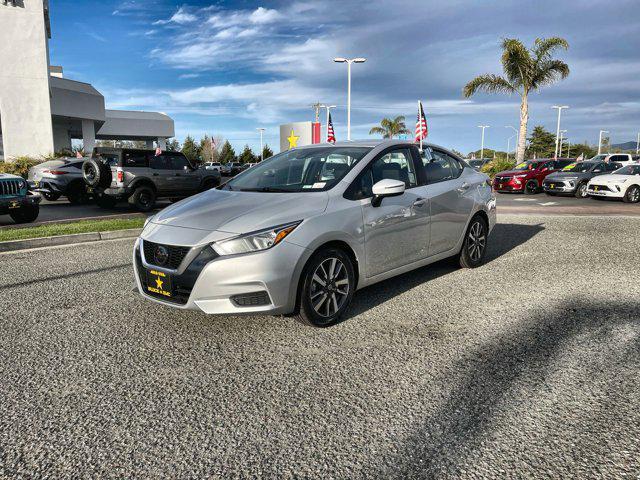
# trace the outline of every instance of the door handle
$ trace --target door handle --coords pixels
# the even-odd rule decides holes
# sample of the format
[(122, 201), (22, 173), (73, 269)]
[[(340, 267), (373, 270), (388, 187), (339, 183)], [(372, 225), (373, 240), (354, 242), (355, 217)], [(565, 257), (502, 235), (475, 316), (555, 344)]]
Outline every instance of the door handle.
[(426, 199), (420, 198), (417, 199), (417, 200), (413, 202), (413, 206), (415, 207), (419, 207), (424, 205), (426, 203)]

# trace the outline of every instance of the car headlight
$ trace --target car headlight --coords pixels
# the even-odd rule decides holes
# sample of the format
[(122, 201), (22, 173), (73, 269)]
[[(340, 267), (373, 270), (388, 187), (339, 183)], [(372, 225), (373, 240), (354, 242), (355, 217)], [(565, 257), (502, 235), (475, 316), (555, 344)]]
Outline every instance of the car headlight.
[(18, 188), (21, 190), (25, 188), (26, 184), (24, 181), (20, 181), (18, 184)]
[(265, 250), (273, 247), (279, 243), (295, 229), (302, 221), (298, 221), (292, 223), (286, 224), (232, 238), (228, 240), (213, 243), (211, 246), (221, 256), (247, 253)]

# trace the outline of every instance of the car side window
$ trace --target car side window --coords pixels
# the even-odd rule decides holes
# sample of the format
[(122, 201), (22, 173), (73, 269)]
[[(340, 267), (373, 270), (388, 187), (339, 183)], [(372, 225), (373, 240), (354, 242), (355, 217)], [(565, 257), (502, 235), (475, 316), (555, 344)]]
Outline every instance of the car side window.
[(429, 151), (425, 149), (421, 155), (422, 163), (428, 184), (455, 179), (461, 175), (463, 169), (462, 165), (456, 159), (442, 151), (434, 150)]
[(379, 181), (385, 179), (390, 179), (404, 181), (406, 189), (416, 187), (417, 181), (411, 151), (408, 149), (398, 149), (385, 154), (372, 161), (357, 178), (352, 185), (349, 190), (348, 198), (355, 199), (359, 199), (368, 198), (373, 196), (372, 189), (373, 185)]
[(128, 152), (123, 154), (123, 167), (146, 167), (148, 163), (147, 154), (143, 153), (133, 152)]
[(603, 170), (610, 171), (614, 171), (620, 168), (622, 168), (622, 165), (618, 163), (615, 163), (611, 162), (607, 164)]
[(607, 168), (604, 163), (601, 163), (596, 165), (593, 171), (596, 173), (604, 172)]
[(168, 170), (172, 169), (171, 158), (166, 155), (157, 155), (159, 156), (154, 156), (150, 158), (149, 164), (152, 169), (163, 170)]
[(169, 157), (171, 160), (172, 169), (175, 170), (183, 170), (185, 166), (189, 165), (187, 160), (184, 156), (180, 155), (170, 155)]

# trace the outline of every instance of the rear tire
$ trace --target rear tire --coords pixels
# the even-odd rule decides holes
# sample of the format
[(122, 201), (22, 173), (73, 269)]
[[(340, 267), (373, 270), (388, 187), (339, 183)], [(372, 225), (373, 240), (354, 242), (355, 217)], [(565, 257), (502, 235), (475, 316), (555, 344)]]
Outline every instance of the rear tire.
[(23, 206), (18, 210), (10, 212), (10, 216), (16, 223), (21, 224), (26, 223), (30, 223), (36, 220), (39, 214), (39, 205), (35, 204), (37, 205)]
[(110, 167), (101, 161), (92, 158), (85, 161), (82, 166), (83, 177), (86, 184), (92, 187), (107, 187), (111, 184), (112, 176)]
[(84, 204), (88, 203), (89, 199), (89, 195), (87, 191), (84, 183), (74, 183), (68, 187), (68, 190), (66, 194), (67, 198), (71, 204), (77, 205)]
[(128, 200), (130, 204), (139, 211), (143, 212), (147, 212), (151, 210), (155, 207), (156, 195), (152, 188), (145, 186), (141, 186), (136, 188), (134, 192)]
[(486, 253), (487, 242), (488, 238), (488, 227), (487, 223), (483, 217), (477, 215), (472, 219), (466, 232), (465, 237), (461, 251), (459, 255), (459, 265), (463, 268), (475, 268), (483, 264)]
[(628, 203), (638, 203), (639, 200), (640, 202), (640, 188), (635, 185), (631, 185), (627, 190), (623, 198), (623, 202)]
[(307, 325), (318, 327), (329, 327), (339, 322), (351, 303), (355, 290), (355, 275), (354, 266), (350, 257), (343, 250), (336, 248), (326, 248), (315, 253), (307, 263), (303, 272), (298, 300), (300, 309), (296, 316), (299, 321)]

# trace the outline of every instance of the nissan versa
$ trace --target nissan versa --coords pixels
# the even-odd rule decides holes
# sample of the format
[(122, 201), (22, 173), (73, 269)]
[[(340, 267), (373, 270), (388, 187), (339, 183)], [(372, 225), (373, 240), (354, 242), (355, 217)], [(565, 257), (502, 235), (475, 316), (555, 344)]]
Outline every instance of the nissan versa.
[(149, 219), (135, 245), (134, 260), (137, 286), (143, 297), (173, 307), (198, 310), (211, 314), (263, 313), (276, 314), (294, 314), (303, 322), (316, 326), (328, 326), (337, 323), (348, 307), (357, 289), (448, 257), (457, 257), (462, 267), (477, 267), (484, 261), (488, 236), (496, 221), (495, 199), (487, 176), (476, 171), (452, 153), (431, 144), (420, 152), (413, 143), (392, 141), (358, 142), (317, 145), (290, 150), (274, 156), (243, 172), (221, 187), (201, 193), (170, 206)]

